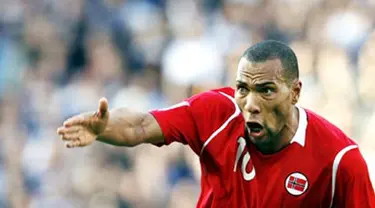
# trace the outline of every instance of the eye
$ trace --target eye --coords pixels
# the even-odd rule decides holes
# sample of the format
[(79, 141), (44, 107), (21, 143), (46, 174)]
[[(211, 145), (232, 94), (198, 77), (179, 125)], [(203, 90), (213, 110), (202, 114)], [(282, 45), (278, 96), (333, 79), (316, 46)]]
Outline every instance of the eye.
[(237, 90), (241, 95), (245, 95), (250, 91), (248, 89), (242, 86), (237, 86)]
[(265, 95), (265, 96), (269, 96), (273, 94), (272, 93), (275, 91), (271, 88), (263, 88), (261, 91), (261, 93)]

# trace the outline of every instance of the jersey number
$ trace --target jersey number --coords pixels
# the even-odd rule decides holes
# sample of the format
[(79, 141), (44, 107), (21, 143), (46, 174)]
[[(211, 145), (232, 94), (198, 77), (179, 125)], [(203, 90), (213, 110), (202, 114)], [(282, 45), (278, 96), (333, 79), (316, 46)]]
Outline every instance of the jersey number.
[[(250, 173), (247, 172), (246, 169), (247, 166), (250, 161), (250, 156), (249, 152), (246, 152), (246, 153), (242, 159), (241, 170), (244, 180), (248, 181), (252, 180), (255, 176), (255, 169), (252, 165), (251, 169), (252, 169)], [(243, 152), (244, 151), (246, 146), (246, 142), (244, 138), (242, 137), (240, 137), (237, 142), (238, 142), (238, 146), (234, 168), (234, 171), (235, 173), (237, 169), (237, 165)]]

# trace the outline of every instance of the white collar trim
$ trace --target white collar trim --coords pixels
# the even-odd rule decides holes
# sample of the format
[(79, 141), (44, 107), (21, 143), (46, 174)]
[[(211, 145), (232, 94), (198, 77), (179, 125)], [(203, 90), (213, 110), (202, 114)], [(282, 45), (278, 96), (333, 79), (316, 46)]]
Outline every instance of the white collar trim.
[(307, 126), (308, 122), (307, 119), (307, 115), (306, 111), (302, 108), (298, 106), (296, 106), (299, 112), (299, 122), (297, 130), (295, 134), (290, 143), (292, 143), (296, 142), (302, 146), (303, 147), (305, 146), (306, 134)]

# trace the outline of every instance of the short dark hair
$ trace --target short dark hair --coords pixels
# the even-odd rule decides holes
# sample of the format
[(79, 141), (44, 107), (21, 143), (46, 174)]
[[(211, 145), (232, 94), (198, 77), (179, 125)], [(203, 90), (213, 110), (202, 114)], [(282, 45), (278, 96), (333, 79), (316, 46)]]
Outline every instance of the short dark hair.
[(263, 62), (269, 60), (276, 59), (280, 60), (284, 71), (284, 75), (287, 79), (287, 81), (292, 81), (299, 78), (299, 71), (297, 58), (294, 52), (290, 47), (283, 43), (278, 41), (272, 40), (267, 40), (255, 44), (247, 49), (242, 56), (243, 57), (252, 62)]

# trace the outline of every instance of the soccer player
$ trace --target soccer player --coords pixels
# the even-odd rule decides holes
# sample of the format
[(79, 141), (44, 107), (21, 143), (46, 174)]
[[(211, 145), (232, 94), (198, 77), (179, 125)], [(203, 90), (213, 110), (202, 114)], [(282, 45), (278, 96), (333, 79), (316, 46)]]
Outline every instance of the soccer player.
[(92, 113), (84, 113), (68, 119), (57, 131), (68, 147), (80, 147), (88, 145), (96, 140), (110, 144), (131, 147), (143, 143), (150, 143), (156, 145), (167, 145), (173, 142), (178, 142), (189, 145), (200, 158), (201, 168), (201, 194), (196, 207), (234, 207), (238, 208), (271, 207), (335, 207), (366, 208), (375, 207), (375, 198), (366, 163), (361, 154), (356, 143), (347, 136), (338, 128), (312, 111), (296, 106), (300, 95), (302, 85), (299, 76), (297, 59), (291, 48), (277, 41), (265, 41), (253, 45), (245, 51), (239, 62), (235, 89), (225, 88), (208, 91), (193, 96), (171, 107), (142, 113), (131, 111), (125, 108), (109, 110), (106, 98), (99, 100), (99, 111)]

